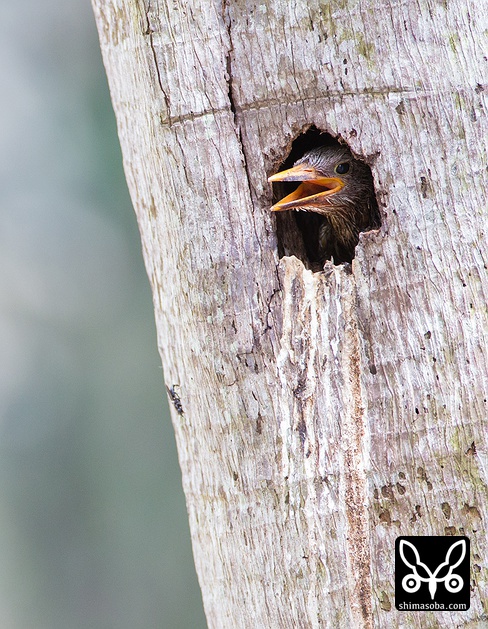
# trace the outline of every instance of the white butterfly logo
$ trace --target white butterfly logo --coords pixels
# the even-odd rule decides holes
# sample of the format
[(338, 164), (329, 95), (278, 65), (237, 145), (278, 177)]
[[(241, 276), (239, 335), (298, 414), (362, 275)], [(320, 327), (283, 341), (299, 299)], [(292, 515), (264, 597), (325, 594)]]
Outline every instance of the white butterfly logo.
[[(422, 582), (427, 582), (432, 601), (436, 592), (438, 583), (443, 582), (448, 593), (457, 593), (463, 588), (464, 582), (461, 576), (453, 573), (454, 569), (460, 565), (466, 554), (466, 540), (460, 540), (451, 545), (446, 555), (445, 561), (439, 565), (433, 573), (420, 559), (418, 552), (414, 545), (405, 540), (400, 540), (399, 551), (401, 557), (403, 561), (412, 571), (402, 579), (402, 588), (409, 593), (414, 593), (418, 591)], [(451, 556), (456, 547), (460, 547), (461, 555), (455, 563), (450, 564)], [(412, 551), (415, 558), (416, 565), (414, 565), (405, 557), (405, 551), (407, 547)], [(442, 577), (437, 576), (442, 570), (449, 566), (449, 569), (446, 575)], [(418, 572), (417, 568), (421, 568), (428, 576), (420, 576)]]

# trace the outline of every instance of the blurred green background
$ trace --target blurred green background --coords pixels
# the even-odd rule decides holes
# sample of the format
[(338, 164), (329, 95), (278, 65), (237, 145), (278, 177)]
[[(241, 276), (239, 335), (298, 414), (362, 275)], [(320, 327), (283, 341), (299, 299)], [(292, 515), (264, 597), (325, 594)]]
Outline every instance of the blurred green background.
[(0, 627), (4, 629), (205, 628), (205, 622), (192, 559), (188, 527), (174, 440), (157, 349), (150, 290), (143, 266), (138, 232), (122, 171), (120, 151), (89, 0), (25, 0), (20, 4), (4, 2), (0, 8), (2, 97), (1, 101), (0, 324), (1, 379), (0, 502)]

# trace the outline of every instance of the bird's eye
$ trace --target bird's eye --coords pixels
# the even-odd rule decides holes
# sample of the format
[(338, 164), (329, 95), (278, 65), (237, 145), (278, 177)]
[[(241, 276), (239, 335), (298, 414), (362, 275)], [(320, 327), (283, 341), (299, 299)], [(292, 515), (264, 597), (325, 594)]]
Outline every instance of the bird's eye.
[(346, 174), (349, 170), (351, 165), (347, 162), (343, 162), (338, 164), (335, 168), (335, 172), (338, 174)]

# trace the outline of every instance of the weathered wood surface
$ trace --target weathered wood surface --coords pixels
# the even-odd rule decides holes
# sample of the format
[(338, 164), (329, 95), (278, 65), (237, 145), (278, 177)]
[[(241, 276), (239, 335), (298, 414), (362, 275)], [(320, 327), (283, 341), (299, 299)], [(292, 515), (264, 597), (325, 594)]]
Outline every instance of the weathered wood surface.
[[(318, 2), (174, 2), (122, 0), (93, 0), (122, 146), (125, 168), (140, 227), (146, 265), (153, 289), (159, 343), (167, 386), (176, 384), (184, 414), (173, 416), (189, 513), (195, 559), (210, 628), (286, 627), (481, 627), (487, 624), (487, 414), (488, 384), (487, 244), (486, 61), (487, 4), (471, 2)], [(381, 231), (362, 236), (351, 275), (340, 266), (315, 275), (294, 258), (278, 259), (268, 174), (275, 172), (297, 133), (311, 123), (342, 138), (371, 163), (383, 216)], [(472, 598), (469, 612), (401, 613), (394, 609), (393, 550), (397, 535), (438, 535), (466, 533), (472, 541)]]

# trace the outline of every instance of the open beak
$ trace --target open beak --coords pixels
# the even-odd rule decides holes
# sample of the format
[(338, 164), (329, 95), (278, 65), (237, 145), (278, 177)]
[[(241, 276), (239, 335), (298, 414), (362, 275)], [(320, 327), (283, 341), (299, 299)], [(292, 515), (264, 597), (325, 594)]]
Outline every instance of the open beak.
[(298, 186), (296, 190), (282, 199), (271, 208), (272, 211), (280, 211), (307, 208), (324, 205), (327, 202), (326, 197), (333, 195), (340, 191), (345, 185), (341, 179), (333, 177), (322, 177), (318, 171), (305, 162), (289, 169), (278, 173), (268, 178), (268, 182), (291, 182), (296, 181), (303, 182)]

